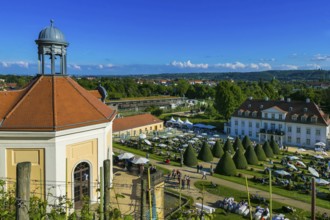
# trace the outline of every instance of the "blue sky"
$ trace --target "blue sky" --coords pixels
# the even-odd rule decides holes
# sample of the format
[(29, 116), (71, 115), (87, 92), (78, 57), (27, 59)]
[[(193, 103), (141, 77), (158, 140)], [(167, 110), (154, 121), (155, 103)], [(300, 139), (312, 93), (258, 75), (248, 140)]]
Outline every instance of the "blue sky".
[(87, 0), (28, 1), (2, 1), (0, 11), (0, 73), (33, 74), (37, 73), (37, 47), (34, 42), (37, 38), (40, 30), (49, 25), (49, 19), (55, 19), (54, 25), (62, 31), (70, 44), (68, 50), (68, 73), (73, 74), (141, 74), (181, 72), (210, 72), (255, 71), (285, 69), (330, 69), (330, 1), (326, 0), (311, 1), (305, 0), (187, 0)]

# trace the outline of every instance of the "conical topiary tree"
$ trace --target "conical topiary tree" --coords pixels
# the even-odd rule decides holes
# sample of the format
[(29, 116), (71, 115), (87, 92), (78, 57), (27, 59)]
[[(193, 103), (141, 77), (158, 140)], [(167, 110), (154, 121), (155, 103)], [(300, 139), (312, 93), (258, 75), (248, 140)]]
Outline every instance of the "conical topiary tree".
[(234, 162), (232, 158), (230, 153), (227, 151), (226, 151), (219, 161), (215, 169), (215, 173), (222, 174), (222, 175), (231, 176), (236, 175), (236, 167)]
[(247, 159), (248, 164), (254, 165), (258, 165), (258, 163), (259, 161), (257, 156), (254, 150), (253, 146), (250, 145), (247, 149), (245, 153), (246, 161)]
[(233, 160), (237, 169), (246, 169), (248, 165), (248, 164), (243, 152), (243, 151), (244, 150), (239, 148), (236, 152), (233, 158)]
[(272, 150), (268, 141), (264, 141), (266, 142), (264, 143), (262, 148), (263, 148), (264, 151), (266, 156), (268, 157), (266, 158), (273, 158), (274, 155)]
[(273, 135), (271, 138), (270, 145), (274, 154), (277, 155), (281, 154), (280, 153), (280, 151), (279, 146), (274, 139)]
[(234, 150), (237, 151), (239, 149), (245, 150), (243, 152), (246, 150), (244, 149), (241, 141), (238, 136), (237, 138), (236, 136), (233, 146)]
[(257, 144), (255, 148), (255, 152), (257, 156), (259, 161), (265, 161), (267, 158), (265, 153), (261, 145), (259, 144)]
[(224, 149), (225, 153), (227, 151), (231, 153), (232, 155), (234, 152), (234, 151), (231, 141), (228, 139), (227, 139), (224, 145), (223, 151)]
[(221, 145), (219, 140), (218, 139), (212, 149), (212, 153), (214, 157), (219, 158), (221, 158), (223, 156), (224, 152)]
[(244, 137), (242, 141), (242, 144), (244, 148), (245, 149), (249, 148), (247, 147), (253, 144), (252, 143), (248, 136), (247, 135), (245, 136)]
[(203, 145), (199, 153), (197, 158), (203, 161), (207, 162), (211, 162), (213, 160), (213, 156), (210, 148), (208, 143), (207, 142), (206, 140), (203, 144)]
[(191, 145), (189, 144), (185, 151), (183, 155), (183, 163), (187, 166), (193, 166), (197, 165), (198, 162), (195, 151)]

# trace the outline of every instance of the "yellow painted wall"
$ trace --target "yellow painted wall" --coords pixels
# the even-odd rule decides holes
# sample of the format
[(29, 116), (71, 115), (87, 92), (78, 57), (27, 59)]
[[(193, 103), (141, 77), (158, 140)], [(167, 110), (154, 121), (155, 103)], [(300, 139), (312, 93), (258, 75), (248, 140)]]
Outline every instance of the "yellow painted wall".
[(156, 201), (156, 205), (157, 209), (156, 210), (158, 218), (159, 219), (164, 219), (164, 201), (165, 203), (164, 194), (165, 184), (166, 183), (162, 182), (156, 185), (155, 186), (155, 192), (154, 190)]
[(77, 165), (82, 162), (87, 162), (92, 165), (91, 166), (91, 172), (90, 174), (91, 182), (90, 186), (92, 191), (91, 198), (97, 195), (98, 168), (98, 152), (97, 139), (94, 139), (86, 141), (70, 145), (69, 144), (66, 148), (67, 164), (67, 179), (69, 183), (68, 186), (68, 190), (67, 194), (69, 199), (72, 199), (73, 195), (72, 196), (73, 178), (73, 173), (76, 166)]
[(31, 191), (31, 195), (33, 194), (41, 198), (45, 198), (45, 186), (44, 179), (45, 171), (44, 173), (45, 167), (45, 149), (6, 149), (7, 167), (7, 177), (12, 180), (16, 180), (16, 165), (21, 162), (31, 162), (31, 177), (30, 175), (31, 181), (30, 185)]

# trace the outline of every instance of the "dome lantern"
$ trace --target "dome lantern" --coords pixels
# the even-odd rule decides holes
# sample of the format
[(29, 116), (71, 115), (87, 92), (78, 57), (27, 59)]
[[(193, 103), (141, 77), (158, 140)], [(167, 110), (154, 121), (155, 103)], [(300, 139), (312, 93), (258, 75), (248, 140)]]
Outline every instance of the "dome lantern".
[(64, 34), (60, 30), (54, 26), (54, 22), (52, 19), (49, 26), (40, 31), (38, 38), (35, 42), (38, 46), (38, 68), (39, 74), (45, 74), (45, 55), (50, 56), (51, 62), (51, 74), (55, 75), (55, 60), (57, 56), (60, 57), (60, 74), (66, 75), (67, 71), (67, 60), (66, 49), (68, 45), (68, 42), (66, 42)]

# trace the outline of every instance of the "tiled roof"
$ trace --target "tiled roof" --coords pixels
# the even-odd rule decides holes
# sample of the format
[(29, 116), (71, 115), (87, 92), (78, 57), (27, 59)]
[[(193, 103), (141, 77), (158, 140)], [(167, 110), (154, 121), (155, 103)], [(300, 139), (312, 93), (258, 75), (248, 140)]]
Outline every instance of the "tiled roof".
[(89, 90), (90, 93), (98, 99), (101, 99), (102, 97), (98, 90)]
[(126, 130), (130, 129), (158, 123), (162, 123), (163, 121), (154, 116), (150, 114), (141, 114), (143, 115), (127, 116), (129, 117), (119, 118), (115, 119), (113, 123), (113, 132), (123, 131)]
[(56, 131), (96, 124), (108, 122), (114, 118), (116, 112), (104, 104), (89, 92), (83, 88), (76, 82), (68, 76), (50, 75), (39, 75), (33, 79), (28, 86), (21, 90), (6, 92), (0, 92), (0, 131)]
[[(287, 113), (285, 120), (286, 122), (299, 123), (310, 124), (329, 125), (330, 123), (329, 117), (313, 102), (293, 101), (282, 101), (278, 100), (272, 101), (247, 99), (233, 114), (232, 116), (237, 117), (249, 118), (253, 118), (262, 119), (262, 112), (270, 108), (274, 108), (283, 113)], [(311, 119), (313, 116), (317, 116), (317, 122), (312, 122)], [(307, 120), (301, 120), (301, 116), (307, 116)], [(291, 117), (295, 115), (298, 117), (297, 120), (293, 120)], [(251, 112), (247, 115), (244, 113), (248, 111)], [(254, 112), (257, 114), (255, 116), (251, 113)]]

